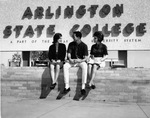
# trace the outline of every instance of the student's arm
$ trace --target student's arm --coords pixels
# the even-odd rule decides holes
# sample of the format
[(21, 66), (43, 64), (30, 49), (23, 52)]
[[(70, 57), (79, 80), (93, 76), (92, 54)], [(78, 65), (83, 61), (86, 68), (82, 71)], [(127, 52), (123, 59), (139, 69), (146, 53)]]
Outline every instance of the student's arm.
[(101, 60), (102, 62), (106, 60), (108, 56), (109, 55), (104, 55), (102, 59)]
[(101, 61), (105, 61), (107, 59), (108, 55), (107, 47), (108, 46), (104, 45), (104, 55), (102, 59), (101, 60)]
[(71, 54), (69, 53), (67, 53), (68, 61), (69, 59), (70, 63), (75, 63), (75, 60), (73, 59), (71, 59)]
[(82, 62), (87, 62), (88, 60), (88, 49), (86, 44), (83, 51), (84, 51), (84, 58), (82, 59), (76, 59), (75, 61), (79, 63)]
[(60, 56), (62, 62), (63, 60), (64, 62), (66, 55), (66, 48), (65, 43), (63, 46), (62, 44), (62, 48), (60, 52), (61, 54), (60, 53), (61, 57)]
[(71, 59), (71, 55), (72, 51), (71, 42), (68, 47), (67, 54), (67, 59), (68, 59), (70, 63), (75, 63), (74, 59)]
[(87, 62), (88, 60), (88, 48), (86, 44), (85, 49), (85, 54), (84, 59), (82, 59), (83, 62)]
[(52, 59), (52, 52), (51, 45), (49, 48), (48, 57), (51, 62)]

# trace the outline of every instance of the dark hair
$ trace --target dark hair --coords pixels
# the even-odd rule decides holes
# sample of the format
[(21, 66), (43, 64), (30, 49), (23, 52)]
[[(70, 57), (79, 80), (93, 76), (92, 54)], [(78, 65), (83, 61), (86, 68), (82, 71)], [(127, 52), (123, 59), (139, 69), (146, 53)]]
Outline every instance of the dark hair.
[(105, 36), (101, 33), (103, 32), (97, 31), (93, 34), (93, 38), (94, 36), (97, 37), (99, 42), (103, 41), (104, 37)]
[(57, 39), (61, 39), (59, 38), (62, 37), (62, 34), (60, 33), (56, 33), (53, 37), (53, 43), (55, 43), (59, 40)]
[(75, 33), (76, 37), (82, 38), (80, 37), (82, 37), (82, 33), (78, 31), (74, 31), (76, 32), (73, 32), (73, 36)]

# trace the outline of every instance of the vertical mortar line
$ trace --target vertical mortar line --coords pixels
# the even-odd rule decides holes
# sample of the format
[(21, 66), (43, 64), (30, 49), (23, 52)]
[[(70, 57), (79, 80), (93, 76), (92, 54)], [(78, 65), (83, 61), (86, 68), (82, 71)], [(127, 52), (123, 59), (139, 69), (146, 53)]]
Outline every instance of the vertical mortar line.
[(150, 118), (148, 116), (140, 106), (140, 105), (137, 104), (139, 103), (136, 103), (137, 105), (143, 112), (146, 116), (148, 118)]

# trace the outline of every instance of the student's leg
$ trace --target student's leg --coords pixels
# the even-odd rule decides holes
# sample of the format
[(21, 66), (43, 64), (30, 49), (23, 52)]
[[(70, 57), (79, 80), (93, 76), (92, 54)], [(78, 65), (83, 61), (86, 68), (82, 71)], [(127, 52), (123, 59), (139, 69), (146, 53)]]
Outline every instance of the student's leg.
[(92, 64), (88, 64), (88, 79), (90, 82), (91, 78), (92, 68)]
[(87, 63), (86, 62), (82, 62), (78, 65), (81, 67), (82, 71), (82, 89), (85, 89), (85, 85), (87, 81)]
[(51, 63), (50, 66), (50, 72), (52, 80), (52, 84), (56, 83), (55, 82), (55, 68), (54, 70), (55, 66), (55, 65)]
[(55, 82), (56, 84), (60, 71), (60, 64), (56, 64), (55, 75)]
[(71, 64), (67, 62), (66, 62), (63, 67), (64, 80), (65, 84), (65, 88), (68, 89), (69, 87), (69, 69), (71, 66)]
[(95, 77), (97, 69), (97, 65), (95, 64), (94, 64), (92, 69), (91, 78), (91, 79), (89, 83), (90, 87), (92, 85), (94, 85), (93, 81)]

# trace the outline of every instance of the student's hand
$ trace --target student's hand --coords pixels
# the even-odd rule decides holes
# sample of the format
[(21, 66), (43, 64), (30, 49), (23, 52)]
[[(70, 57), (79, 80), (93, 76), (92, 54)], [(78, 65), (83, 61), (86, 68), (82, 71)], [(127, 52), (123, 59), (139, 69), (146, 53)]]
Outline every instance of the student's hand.
[(57, 63), (60, 63), (61, 61), (62, 60), (57, 60)]
[(69, 59), (69, 62), (74, 64), (75, 63), (74, 59)]
[(101, 62), (104, 62), (106, 60), (103, 58), (102, 57)]
[(68, 60), (63, 61), (69, 63), (69, 60)]
[(55, 60), (51, 60), (52, 63), (56, 63), (56, 61)]
[(83, 61), (80, 59), (75, 59), (75, 63), (79, 63)]
[(89, 56), (86, 61), (87, 62), (89, 62), (91, 59)]
[(94, 55), (90, 55), (90, 58), (93, 59), (94, 59)]

